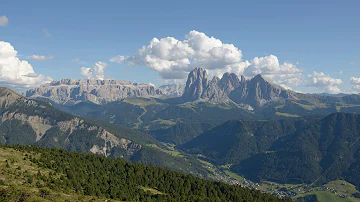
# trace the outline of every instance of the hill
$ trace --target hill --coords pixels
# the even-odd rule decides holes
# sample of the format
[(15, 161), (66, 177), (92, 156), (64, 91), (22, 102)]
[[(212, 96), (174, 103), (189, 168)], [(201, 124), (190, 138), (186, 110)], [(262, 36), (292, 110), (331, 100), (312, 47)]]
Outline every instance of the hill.
[(193, 154), (200, 154), (218, 165), (232, 164), (239, 163), (240, 161), (256, 154), (268, 151), (278, 139), (292, 134), (299, 129), (304, 127), (310, 121), (302, 118), (297, 118), (295, 119), (260, 121), (240, 120), (232, 120), (218, 126), (200, 135), (186, 143), (179, 146), (179, 148)]
[(360, 161), (360, 157), (359, 153), (360, 149), (360, 115), (340, 113), (335, 113), (308, 125), (294, 134), (287, 137), (280, 141), (266, 152), (260, 153), (242, 161), (238, 164), (233, 166), (232, 170), (236, 172), (241, 173), (248, 178), (256, 180), (263, 179), (287, 183), (291, 182), (322, 183), (339, 179), (344, 179), (359, 187), (360, 183), (359, 172)]
[(360, 184), (359, 171), (360, 161), (360, 115), (355, 114), (335, 113), (325, 117), (317, 117), (295, 118), (283, 120), (257, 121), (229, 121), (206, 132), (198, 136), (192, 140), (184, 144), (179, 146), (179, 148), (191, 153), (198, 155), (218, 165), (232, 165), (230, 170), (251, 180), (258, 181), (264, 180), (285, 183), (315, 183), (320, 184), (334, 180), (340, 179), (344, 179), (359, 187)]
[(127, 201), (274, 201), (285, 201), (268, 194), (262, 194), (261, 192), (217, 182), (208, 181), (190, 175), (186, 175), (160, 168), (138, 164), (129, 163), (121, 159), (112, 159), (99, 155), (85, 154), (56, 149), (49, 149), (31, 146), (13, 146), (11, 147), (0, 147), (0, 158), (5, 159), (1, 164), (0, 168), (2, 175), (0, 199), (5, 200), (37, 201), (58, 200), (90, 200), (94, 201), (107, 198), (112, 200)]

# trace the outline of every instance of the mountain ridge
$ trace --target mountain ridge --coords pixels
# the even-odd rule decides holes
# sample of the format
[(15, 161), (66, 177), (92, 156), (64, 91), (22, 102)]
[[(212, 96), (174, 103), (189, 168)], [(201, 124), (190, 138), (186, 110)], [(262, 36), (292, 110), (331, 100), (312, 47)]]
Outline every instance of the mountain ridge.
[[(179, 84), (172, 84), (160, 86), (158, 88), (151, 84), (139, 84), (121, 80), (103, 80), (75, 79), (63, 79), (59, 81), (54, 81), (49, 84), (25, 91), (22, 95), (26, 97), (54, 102), (63, 105), (73, 105), (82, 102), (90, 102), (101, 105), (111, 102), (116, 102), (128, 97), (152, 98), (161, 99), (173, 103), (200, 102), (208, 102), (214, 104), (220, 104), (226, 102), (234, 102), (239, 105), (250, 106), (245, 108), (262, 108), (273, 105), (285, 104), (288, 101), (299, 101), (320, 107), (319, 103), (324, 102), (334, 105), (337, 103), (356, 104), (360, 103), (360, 95), (353, 95), (333, 96), (326, 94), (304, 94), (285, 89), (259, 74), (247, 80), (243, 75), (239, 77), (233, 73), (224, 73), (221, 79), (217, 77), (209, 78), (206, 70), (202, 68), (197, 67), (189, 73), (185, 85)], [(351, 96), (355, 96), (358, 98), (348, 103), (349, 99), (342, 99)], [(169, 99), (166, 98), (173, 97)]]
[[(207, 172), (198, 161), (191, 157), (179, 157), (171, 155), (171, 151), (163, 144), (152, 137), (140, 131), (113, 124), (90, 120), (69, 114), (52, 107), (50, 103), (28, 99), (17, 94), (13, 91), (6, 88), (0, 88), (0, 101), (4, 100), (0, 112), (0, 144), (38, 145), (36, 146), (62, 148), (71, 151), (99, 154), (108, 157), (121, 158), (146, 164), (153, 165), (187, 173), (193, 173), (200, 176), (206, 177)], [(149, 156), (153, 158), (146, 158)]]

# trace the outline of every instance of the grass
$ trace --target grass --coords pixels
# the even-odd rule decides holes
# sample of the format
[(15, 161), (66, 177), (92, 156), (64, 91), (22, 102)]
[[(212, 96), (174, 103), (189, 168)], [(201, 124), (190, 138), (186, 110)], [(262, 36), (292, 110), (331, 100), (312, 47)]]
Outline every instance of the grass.
[(244, 178), (234, 173), (229, 170), (224, 170), (225, 173), (232, 178), (238, 180), (238, 181), (242, 181)]
[(301, 117), (295, 114), (281, 113), (283, 112), (276, 112), (275, 114), (278, 116), (291, 117), (295, 117), (293, 118), (299, 117)]
[(179, 106), (182, 108), (186, 108), (191, 109), (194, 113), (196, 111), (195, 108), (197, 108), (193, 105), (189, 103), (187, 103), (178, 105)]
[[(37, 175), (38, 171), (43, 176), (47, 176), (48, 178), (50, 172), (57, 173), (54, 170), (41, 168), (30, 161), (30, 156), (36, 159), (36, 155), (29, 153), (23, 153), (10, 148), (0, 148), (0, 200), (7, 201), (28, 201), (32, 202), (59, 201), (92, 201), (96, 202), (105, 201), (116, 201), (108, 199), (91, 196), (86, 196), (70, 192), (63, 192), (60, 190), (55, 190), (49, 189), (41, 179)], [(60, 177), (60, 174), (56, 174), (55, 177)], [(32, 176), (30, 181), (28, 176)], [(40, 194), (44, 192), (47, 194)]]
[(157, 120), (152, 121), (152, 122), (165, 125), (171, 125), (171, 126), (176, 124), (177, 123), (171, 120), (166, 120), (158, 118)]
[(295, 102), (292, 102), (295, 104), (306, 110), (309, 110), (310, 111), (316, 108), (316, 106), (312, 105), (307, 105)]
[(134, 97), (128, 97), (123, 100), (123, 102), (124, 102), (134, 105), (144, 108), (142, 107), (145, 107), (149, 105), (156, 104), (161, 104), (159, 103), (153, 99), (144, 98)]
[(335, 194), (331, 193), (327, 191), (312, 191), (314, 192), (309, 192), (305, 194), (300, 194), (293, 198), (295, 199), (301, 197), (303, 197), (309, 195), (316, 195), (318, 201), (323, 202), (356, 202), (360, 201), (354, 198), (345, 198), (347, 199), (342, 198), (339, 196)]
[(176, 151), (172, 151), (168, 152), (173, 156), (176, 156), (183, 157), (183, 154), (182, 156), (181, 152), (174, 150)]
[(147, 187), (141, 187), (141, 190), (142, 188), (145, 192), (149, 192), (153, 195), (161, 195), (165, 194), (161, 192), (156, 189)]
[(275, 106), (275, 109), (280, 109), (286, 106), (284, 104), (282, 105)]
[[(185, 157), (184, 156), (180, 151), (174, 150), (166, 150), (161, 148), (154, 144), (148, 144), (145, 146), (148, 146), (156, 149), (169, 154), (173, 156), (181, 157)], [(168, 149), (170, 149), (169, 147)]]
[(332, 181), (324, 185), (327, 187), (331, 189), (334, 189), (338, 191), (337, 193), (340, 194), (342, 194), (350, 196), (353, 194), (357, 192), (356, 187), (350, 183), (347, 182), (343, 180), (334, 180), (336, 181)]

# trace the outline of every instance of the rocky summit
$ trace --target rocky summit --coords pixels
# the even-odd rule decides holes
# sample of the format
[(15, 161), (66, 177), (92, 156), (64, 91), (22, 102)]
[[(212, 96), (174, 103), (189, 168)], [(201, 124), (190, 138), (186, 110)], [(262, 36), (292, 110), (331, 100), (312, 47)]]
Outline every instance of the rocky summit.
[(215, 103), (219, 103), (231, 100), (239, 104), (247, 104), (254, 107), (264, 106), (266, 104), (272, 102), (281, 102), (288, 98), (294, 98), (292, 92), (286, 90), (278, 85), (271, 82), (259, 75), (247, 81), (243, 75), (239, 77), (233, 73), (225, 73), (221, 79), (215, 77), (209, 81), (206, 70), (201, 68), (196, 68), (191, 72), (189, 73), (188, 78), (182, 98), (185, 102), (202, 101)]

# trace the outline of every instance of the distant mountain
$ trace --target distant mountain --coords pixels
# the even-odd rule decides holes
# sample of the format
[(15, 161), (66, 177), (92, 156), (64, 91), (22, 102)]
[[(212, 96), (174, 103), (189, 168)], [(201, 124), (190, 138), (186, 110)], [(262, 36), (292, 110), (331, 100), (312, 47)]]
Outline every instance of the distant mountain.
[(182, 97), (185, 102), (204, 101), (215, 103), (227, 102), (231, 100), (239, 104), (247, 104), (253, 107), (261, 107), (269, 103), (283, 103), (285, 99), (293, 98), (295, 93), (288, 91), (277, 85), (265, 79), (260, 74), (247, 81), (242, 75), (240, 79), (235, 74), (225, 73), (221, 79), (214, 77), (213, 79), (209, 80), (205, 69), (200, 68), (196, 68), (191, 72), (189, 73), (183, 96)]
[(323, 93), (316, 93), (319, 95), (329, 96), (336, 97), (342, 97), (351, 95), (352, 94), (341, 93), (337, 94)]
[(330, 115), (303, 128), (292, 135), (285, 138), (266, 152), (251, 157), (234, 166), (233, 170), (242, 174), (251, 179), (261, 179), (288, 183), (297, 182), (308, 182), (321, 183), (338, 179), (344, 179), (360, 187), (360, 115), (356, 114), (336, 113)]
[(182, 158), (171, 155), (170, 151), (164, 145), (145, 133), (122, 126), (104, 122), (87, 120), (58, 110), (54, 108), (48, 103), (25, 98), (6, 88), (0, 88), (0, 144), (39, 145), (37, 146), (62, 148), (71, 151), (99, 154), (109, 157), (119, 158), (167, 168), (187, 173), (192, 173), (199, 175), (206, 176), (207, 171), (196, 161), (189, 157)]
[(335, 113), (327, 116), (312, 116), (301, 118), (294, 118), (283, 120), (255, 121), (229, 121), (201, 134), (193, 139), (177, 147), (191, 153), (202, 156), (205, 159), (218, 165), (232, 165), (231, 170), (251, 180), (259, 181), (263, 180), (272, 181), (283, 183), (322, 183), (339, 179), (344, 179), (360, 187), (360, 115), (347, 113)]
[(74, 105), (83, 102), (87, 102), (102, 105), (112, 102), (120, 102), (125, 98), (155, 98), (160, 99), (169, 104), (178, 104), (190, 102), (208, 102), (212, 104), (233, 103), (244, 109), (260, 109), (282, 105), (294, 104), (302, 107), (314, 109), (334, 108), (336, 112), (341, 110), (339, 108), (356, 107), (360, 106), (360, 94), (356, 95), (349, 95), (341, 94), (337, 95), (321, 94), (303, 94), (287, 90), (265, 78), (261, 75), (257, 75), (251, 79), (247, 79), (243, 76), (239, 77), (232, 73), (225, 73), (221, 78), (215, 77), (210, 79), (205, 69), (197, 67), (189, 73), (185, 86), (178, 84), (163, 85), (158, 88), (150, 84), (139, 84), (128, 81), (114, 80), (96, 80), (82, 79), (78, 80), (68, 79), (64, 79), (26, 91), (22, 95), (29, 98), (46, 101), (62, 105)]
[(129, 97), (157, 97), (162, 96), (165, 94), (159, 89), (149, 84), (141, 84), (133, 83), (129, 81), (115, 80), (99, 80), (81, 79), (77, 80), (69, 79), (63, 79), (59, 81), (54, 81), (48, 84), (29, 90), (22, 94), (24, 96), (30, 98), (44, 99), (48, 99), (58, 104), (73, 104), (84, 101), (91, 102), (98, 104), (102, 104), (115, 101), (119, 101), (124, 98)]
[(326, 107), (332, 106), (347, 107), (350, 105), (360, 105), (360, 95), (342, 95), (312, 94), (303, 94), (287, 90), (265, 78), (260, 74), (248, 80), (243, 76), (238, 77), (238, 76), (232, 73), (225, 73), (221, 79), (215, 77), (210, 80), (205, 69), (200, 68), (196, 68), (189, 73), (184, 92), (181, 98), (183, 102), (204, 102), (217, 103), (232, 102), (243, 105), (248, 105), (254, 108), (265, 108), (271, 106), (281, 105), (291, 102), (295, 102), (302, 106), (306, 105), (315, 106), (312, 108), (324, 108), (323, 102)]
[(182, 95), (184, 91), (184, 87), (186, 87), (182, 84), (177, 83), (175, 84), (169, 84), (160, 86), (159, 88), (165, 96), (166, 95), (173, 97), (178, 97)]
[(256, 154), (269, 150), (278, 139), (292, 134), (298, 130), (306, 126), (309, 121), (317, 120), (319, 118), (313, 117), (309, 119), (298, 118), (282, 120), (257, 121), (245, 120), (234, 120), (228, 121), (207, 131), (182, 145), (178, 147), (190, 153), (196, 154), (200, 154), (206, 157), (206, 159), (219, 165), (230, 164), (235, 164)]

